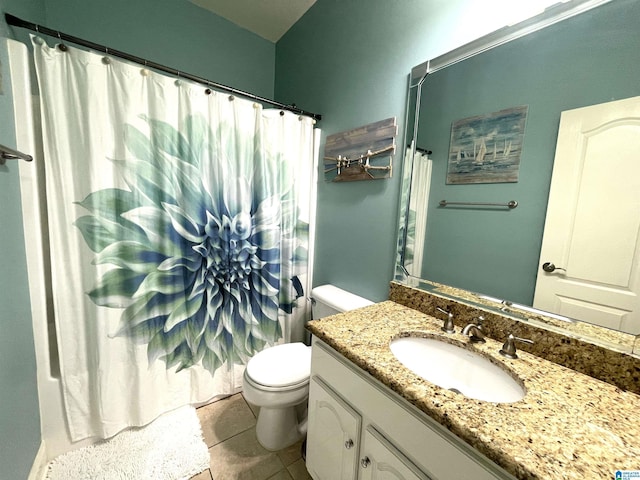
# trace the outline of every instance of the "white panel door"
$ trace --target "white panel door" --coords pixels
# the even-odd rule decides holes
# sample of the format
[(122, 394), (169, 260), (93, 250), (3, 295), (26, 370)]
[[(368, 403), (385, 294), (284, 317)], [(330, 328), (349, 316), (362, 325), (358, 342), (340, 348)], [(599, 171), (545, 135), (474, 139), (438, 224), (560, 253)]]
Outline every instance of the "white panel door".
[(534, 307), (603, 326), (635, 334), (640, 333), (640, 240), (640, 97), (626, 99), (562, 112), (558, 138), (534, 301)]
[(356, 479), (358, 452), (361, 423), (361, 417), (355, 410), (318, 377), (313, 376), (310, 381), (309, 406), (306, 465), (309, 472), (315, 480), (345, 480)]

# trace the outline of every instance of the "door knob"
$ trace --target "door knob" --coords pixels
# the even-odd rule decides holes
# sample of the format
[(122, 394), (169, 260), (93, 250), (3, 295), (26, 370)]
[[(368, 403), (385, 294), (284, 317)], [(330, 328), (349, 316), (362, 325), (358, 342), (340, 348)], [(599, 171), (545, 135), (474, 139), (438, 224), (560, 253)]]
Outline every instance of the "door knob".
[(345, 448), (347, 449), (351, 449), (354, 445), (354, 443), (352, 439), (348, 439), (345, 443)]
[(362, 468), (368, 468), (368, 467), (371, 463), (371, 462), (368, 456), (366, 456), (362, 459), (361, 460), (361, 464)]
[(549, 273), (556, 271), (554, 270), (561, 270), (566, 272), (566, 269), (560, 267), (556, 267), (553, 263), (549, 262), (547, 262), (542, 265), (542, 269), (546, 272), (550, 272)]

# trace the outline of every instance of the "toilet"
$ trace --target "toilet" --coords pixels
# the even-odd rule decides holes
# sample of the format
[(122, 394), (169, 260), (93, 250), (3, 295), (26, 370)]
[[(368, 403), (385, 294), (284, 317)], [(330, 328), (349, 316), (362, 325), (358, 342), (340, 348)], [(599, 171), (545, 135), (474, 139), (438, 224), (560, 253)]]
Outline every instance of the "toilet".
[[(243, 394), (247, 402), (260, 408), (256, 428), (256, 435), (259, 442), (267, 450), (278, 451), (295, 443), (305, 436), (307, 427), (306, 406), (308, 398), (311, 361), (311, 347), (299, 342), (269, 347), (253, 356), (247, 364), (243, 379)], [(313, 319), (317, 319), (373, 304), (373, 302), (331, 285), (323, 285), (313, 289), (311, 293)]]

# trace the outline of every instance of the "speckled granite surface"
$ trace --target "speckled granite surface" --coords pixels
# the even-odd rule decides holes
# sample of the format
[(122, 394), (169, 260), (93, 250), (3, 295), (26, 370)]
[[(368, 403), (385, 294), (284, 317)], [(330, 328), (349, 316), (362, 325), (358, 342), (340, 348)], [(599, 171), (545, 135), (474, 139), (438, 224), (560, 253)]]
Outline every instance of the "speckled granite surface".
[[(519, 310), (517, 305), (507, 305), (503, 307), (507, 316), (511, 315), (515, 317), (525, 318), (536, 323), (543, 328), (554, 331), (558, 330), (574, 338), (587, 339), (592, 343), (620, 352), (632, 353), (634, 348), (637, 338), (630, 334), (579, 321), (569, 323), (547, 316)], [(488, 309), (497, 308), (496, 302), (485, 298), (477, 294), (446, 285), (428, 281), (428, 285), (437, 287), (432, 292), (471, 302), (469, 303), (483, 305)], [(400, 292), (408, 286), (395, 282), (391, 282), (391, 291)], [(410, 296), (415, 297), (415, 290), (421, 291), (421, 286), (414, 288), (409, 287)], [(419, 284), (425, 284), (420, 279)]]
[[(484, 315), (485, 320), (483, 328), (489, 337), (503, 342), (508, 333), (512, 333), (516, 336), (533, 340), (533, 345), (521, 344), (517, 347), (545, 359), (640, 395), (640, 356), (624, 351), (628, 348), (616, 349), (616, 342), (607, 347), (581, 340), (578, 328), (591, 328), (584, 324), (573, 325), (573, 330), (555, 330), (516, 320), (445, 298), (429, 292), (392, 282), (389, 298), (395, 302), (420, 311), (438, 318), (444, 318), (443, 314), (436, 312), (436, 306), (454, 313), (455, 324), (461, 329), (479, 315)], [(618, 332), (608, 331), (613, 338)], [(608, 337), (606, 344), (613, 339)]]
[(640, 396), (519, 350), (520, 359), (508, 360), (497, 353), (503, 343), (488, 338), (486, 344), (468, 346), (507, 368), (523, 382), (527, 392), (523, 400), (509, 404), (496, 404), (470, 399), (423, 380), (402, 365), (393, 355), (388, 346), (391, 339), (406, 334), (442, 337), (451, 343), (467, 344), (468, 340), (459, 333), (448, 335), (439, 330), (443, 321), (391, 301), (386, 301), (369, 307), (310, 322), (307, 328), (316, 336), (437, 421), (519, 479), (567, 479), (596, 480), (613, 479), (616, 470), (640, 470)]

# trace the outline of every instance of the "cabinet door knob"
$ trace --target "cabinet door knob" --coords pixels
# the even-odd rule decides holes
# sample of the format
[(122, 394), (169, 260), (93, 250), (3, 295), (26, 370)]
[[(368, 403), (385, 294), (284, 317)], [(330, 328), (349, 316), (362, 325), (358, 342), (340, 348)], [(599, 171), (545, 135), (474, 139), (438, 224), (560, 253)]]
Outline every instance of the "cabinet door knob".
[(371, 462), (368, 456), (366, 456), (361, 460), (360, 464), (361, 463), (362, 468), (367, 468), (370, 464)]
[(354, 443), (352, 439), (348, 439), (345, 443), (345, 448), (347, 449), (351, 449), (354, 445)]

